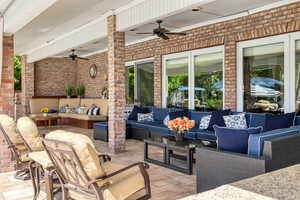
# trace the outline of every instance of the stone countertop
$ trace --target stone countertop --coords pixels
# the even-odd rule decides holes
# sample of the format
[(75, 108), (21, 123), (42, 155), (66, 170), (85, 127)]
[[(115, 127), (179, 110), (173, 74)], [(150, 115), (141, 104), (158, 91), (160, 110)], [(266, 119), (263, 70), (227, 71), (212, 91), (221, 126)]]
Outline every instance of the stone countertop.
[(212, 190), (182, 199), (183, 200), (202, 200), (206, 199), (215, 200), (270, 200), (274, 199), (279, 200), (296, 200), (300, 199), (300, 164), (294, 166), (286, 168), (269, 173), (243, 180), (230, 184), (222, 186)]

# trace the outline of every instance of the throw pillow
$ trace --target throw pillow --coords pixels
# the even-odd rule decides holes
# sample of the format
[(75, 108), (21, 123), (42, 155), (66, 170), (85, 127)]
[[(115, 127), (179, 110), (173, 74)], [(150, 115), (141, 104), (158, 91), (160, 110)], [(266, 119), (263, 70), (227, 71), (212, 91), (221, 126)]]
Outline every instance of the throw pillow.
[(99, 115), (100, 115), (100, 108), (96, 107), (95, 107), (92, 112), (92, 115), (96, 115), (94, 116)]
[(223, 117), (227, 128), (244, 129), (248, 128), (246, 119), (245, 114), (246, 113), (242, 113), (240, 114), (224, 116)]
[(75, 112), (75, 108), (73, 107), (66, 107), (66, 113), (74, 113)]
[(230, 109), (225, 109), (227, 110), (216, 110), (212, 112), (211, 117), (208, 128), (206, 129), (209, 130), (213, 131), (214, 130), (213, 125), (217, 125), (222, 127), (226, 127), (226, 125), (224, 121), (223, 116), (225, 116), (229, 115), (231, 111)]
[(68, 107), (68, 104), (61, 106), (59, 110), (60, 113), (66, 113), (66, 107)]
[(128, 117), (128, 120), (137, 120), (138, 118), (138, 113), (148, 113), (147, 110), (135, 105), (132, 111)]
[(87, 114), (87, 113), (89, 109), (88, 107), (80, 107), (79, 110), (78, 114)]
[(164, 118), (163, 123), (165, 126), (168, 126), (169, 120), (170, 122), (170, 116), (168, 115)]
[(245, 154), (247, 154), (248, 150), (248, 143), (249, 135), (252, 134), (258, 134), (262, 132), (262, 127), (251, 128), (245, 129), (233, 129), (225, 127), (222, 127), (215, 125), (213, 127), (215, 131), (217, 138), (218, 149), (223, 151), (227, 151)]
[(87, 114), (88, 115), (93, 115), (93, 111), (95, 107), (96, 109), (96, 107), (97, 106), (93, 105), (88, 109)]
[(202, 117), (200, 122), (199, 129), (207, 129), (209, 125), (211, 119), (211, 115), (207, 115), (207, 116)]
[(153, 112), (149, 113), (138, 113), (138, 120), (136, 121), (141, 122), (153, 122), (154, 121), (153, 116)]
[(266, 114), (265, 128), (264, 132), (273, 130), (277, 129), (288, 128), (294, 125), (295, 113), (294, 111), (293, 113), (289, 113), (281, 115)]

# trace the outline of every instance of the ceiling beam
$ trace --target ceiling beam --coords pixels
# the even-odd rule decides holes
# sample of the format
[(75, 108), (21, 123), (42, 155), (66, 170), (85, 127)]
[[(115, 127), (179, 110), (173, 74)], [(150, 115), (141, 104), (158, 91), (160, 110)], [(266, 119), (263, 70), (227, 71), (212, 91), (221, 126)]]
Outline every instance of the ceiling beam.
[(38, 16), (48, 8), (52, 6), (57, 0), (31, 0), (30, 2), (26, 2), (25, 4), (24, 0), (16, 0), (5, 13), (4, 18), (5, 22), (4, 23), (4, 32), (7, 33), (13, 34), (24, 27), (24, 26), (32, 21), (32, 20)]
[(128, 30), (133, 27), (148, 23), (164, 17), (178, 13), (191, 8), (195, 6), (200, 6), (217, 0), (163, 0), (165, 1), (157, 0), (146, 0), (140, 1), (135, 1), (131, 4), (111, 12), (105, 14), (99, 20), (95, 20), (69, 33), (67, 33), (54, 40), (39, 47), (37, 47), (26, 53), (28, 56), (28, 61), (33, 62), (49, 57), (53, 56), (68, 50), (85, 44), (92, 41), (101, 39), (106, 38), (107, 34), (107, 30), (106, 17), (112, 14), (117, 15), (117, 31), (124, 31)]

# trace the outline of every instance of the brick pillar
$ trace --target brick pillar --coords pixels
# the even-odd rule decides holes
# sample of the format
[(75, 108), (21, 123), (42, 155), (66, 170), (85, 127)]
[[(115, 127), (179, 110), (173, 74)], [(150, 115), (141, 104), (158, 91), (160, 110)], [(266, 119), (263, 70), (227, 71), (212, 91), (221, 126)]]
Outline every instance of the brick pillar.
[(157, 55), (155, 55), (154, 60), (154, 106), (159, 107), (161, 107), (162, 103), (162, 98), (161, 100), (162, 94), (162, 66), (161, 55), (159, 54)]
[(112, 15), (107, 18), (108, 34), (108, 80), (109, 102), (109, 113), (108, 117), (109, 135), (109, 148), (112, 153), (117, 153), (125, 150), (126, 128), (126, 124), (124, 118), (124, 108), (126, 103), (125, 92), (125, 34), (122, 32), (116, 32), (116, 16)]
[(227, 37), (225, 43), (225, 51), (224, 55), (225, 59), (224, 79), (225, 83), (224, 105), (225, 108), (230, 108), (234, 111), (236, 111), (237, 105), (237, 93), (236, 89), (237, 81), (236, 56), (236, 42), (233, 38), (229, 37)]
[[(13, 36), (4, 36), (3, 41), (3, 62), (2, 75), (1, 73), (2, 79), (0, 89), (0, 114), (7, 114), (12, 117), (14, 117), (14, 68), (13, 55), (14, 57)], [(0, 173), (3, 172), (12, 171), (14, 168), (14, 162), (11, 161), (11, 153), (7, 146), (6, 142), (5, 142), (2, 134), (0, 134)]]
[(27, 56), (22, 56), (22, 90), (21, 105), (22, 103), (23, 113), (24, 115), (28, 114), (29, 110), (29, 99), (33, 96), (34, 96), (34, 74), (34, 67), (35, 67), (34, 63), (27, 63)]

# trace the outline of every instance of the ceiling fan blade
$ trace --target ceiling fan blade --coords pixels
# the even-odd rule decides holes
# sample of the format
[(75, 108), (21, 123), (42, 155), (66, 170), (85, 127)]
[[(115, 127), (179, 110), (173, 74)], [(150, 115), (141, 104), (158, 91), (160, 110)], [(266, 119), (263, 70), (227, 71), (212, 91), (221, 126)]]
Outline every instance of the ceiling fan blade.
[(88, 58), (78, 57), (77, 56), (78, 59), (85, 60), (90, 60)]
[(151, 34), (152, 35), (154, 33), (146, 32), (142, 33), (144, 32), (140, 33), (135, 33), (138, 34)]
[(188, 34), (180, 32), (179, 32), (168, 32), (164, 34), (173, 35), (180, 35), (184, 36)]
[(165, 40), (168, 40), (170, 38), (168, 36), (164, 34), (161, 34), (158, 36)]

